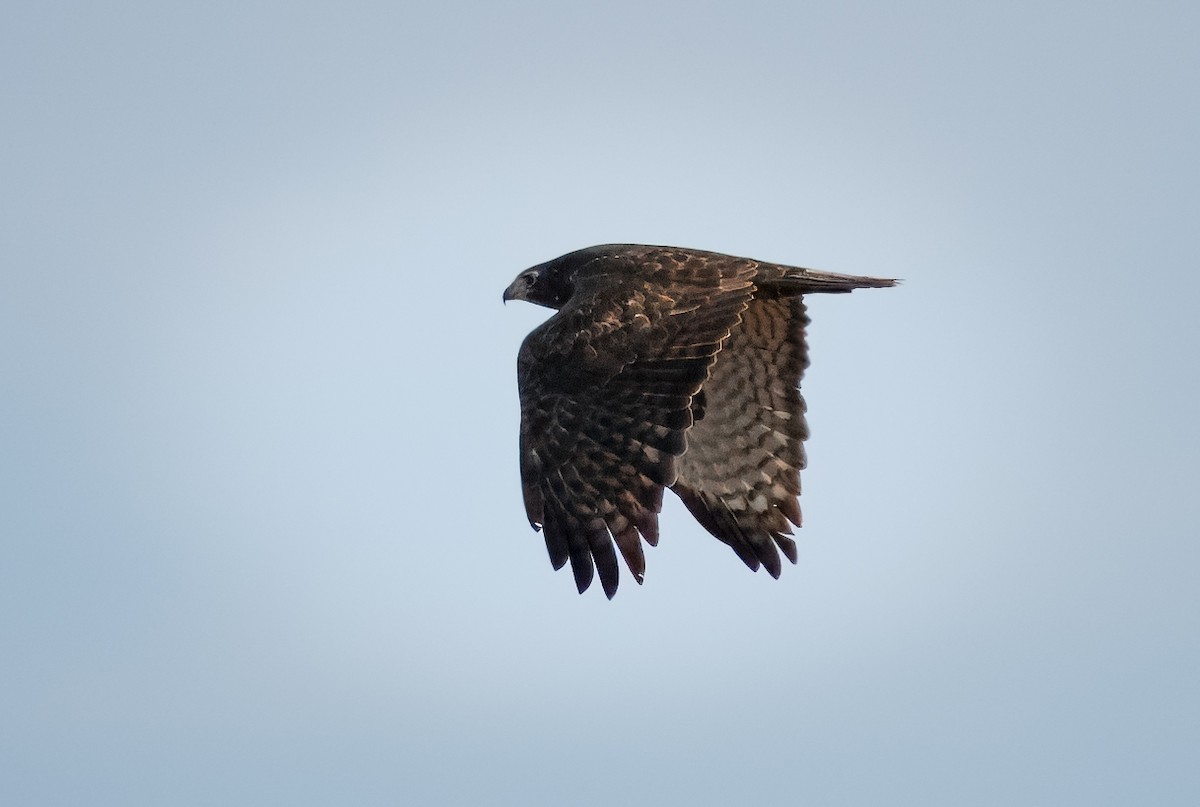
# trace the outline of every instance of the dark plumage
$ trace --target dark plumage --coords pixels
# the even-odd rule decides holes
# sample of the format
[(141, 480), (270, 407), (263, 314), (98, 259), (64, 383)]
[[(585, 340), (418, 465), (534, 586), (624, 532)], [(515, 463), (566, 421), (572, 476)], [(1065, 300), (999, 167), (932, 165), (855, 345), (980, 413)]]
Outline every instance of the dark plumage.
[(789, 533), (801, 524), (799, 471), (806, 465), (802, 442), (808, 435), (798, 383), (807, 364), (803, 294), (892, 286), (895, 280), (832, 274), (689, 249), (636, 245), (603, 245), (576, 251), (523, 271), (504, 293), (504, 301), (519, 299), (556, 309), (557, 313), (527, 336), (517, 358), (521, 406), (520, 457), (525, 506), (532, 527), (542, 530), (554, 569), (570, 561), (579, 592), (589, 587), (595, 571), (609, 599), (616, 593), (619, 574), (615, 546), (639, 584), (646, 568), (640, 540), (656, 545), (663, 487), (671, 488), (708, 532), (729, 545), (752, 571), (763, 565), (774, 578), (781, 573), (779, 550), (794, 564), (797, 548)]

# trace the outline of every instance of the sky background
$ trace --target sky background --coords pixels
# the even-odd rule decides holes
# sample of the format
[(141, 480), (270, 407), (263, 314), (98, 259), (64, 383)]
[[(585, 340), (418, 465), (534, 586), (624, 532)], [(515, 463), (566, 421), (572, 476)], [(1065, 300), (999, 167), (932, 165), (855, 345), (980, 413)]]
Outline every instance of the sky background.
[[(1200, 799), (1200, 612), (1198, 235), (1200, 231), (1200, 11), (1194, 3), (678, 3), (674, 2), (20, 3), (0, 13), (0, 803), (18, 805), (504, 804), (537, 805), (1193, 805)], [(669, 497), (644, 586), (577, 596), (569, 572), (554, 573), (523, 512), (517, 475), (516, 349), (546, 311), (499, 298), (519, 270), (573, 249), (610, 240), (683, 245), (848, 273), (903, 277), (900, 288), (810, 299), (812, 366), (804, 383), (812, 427), (798, 563), (777, 581), (749, 571)]]

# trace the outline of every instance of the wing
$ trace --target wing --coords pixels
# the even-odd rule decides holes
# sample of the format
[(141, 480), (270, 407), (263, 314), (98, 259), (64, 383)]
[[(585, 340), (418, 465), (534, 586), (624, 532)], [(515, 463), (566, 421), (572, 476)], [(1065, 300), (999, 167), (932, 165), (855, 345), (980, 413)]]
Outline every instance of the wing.
[(581, 279), (567, 306), (528, 336), (520, 350), (518, 372), (521, 401), (521, 474), (527, 514), (533, 527), (542, 528), (552, 564), (557, 569), (570, 561), (579, 592), (585, 591), (597, 571), (607, 597), (615, 595), (619, 574), (614, 542), (639, 584), (645, 571), (641, 540), (656, 544), (663, 488), (676, 482), (678, 460), (688, 447), (684, 432), (692, 425), (692, 399), (705, 381), (711, 362), (752, 297), (754, 264), (748, 261), (700, 259), (668, 251), (640, 257), (636, 264), (615, 262), (611, 269)]
[(789, 536), (792, 525), (801, 526), (799, 471), (806, 465), (802, 442), (808, 435), (799, 383), (808, 361), (804, 330), (808, 320), (800, 297), (756, 296), (718, 355), (703, 389), (704, 413), (688, 433), (688, 451), (677, 463), (677, 479), (673, 488), (700, 523), (717, 538), (731, 546), (740, 559), (755, 571), (762, 564), (774, 578), (782, 572), (777, 546), (793, 564), (796, 560), (796, 544)]
[(799, 472), (806, 464), (802, 442), (808, 437), (804, 403), (798, 385), (808, 363), (804, 329), (809, 321), (800, 295), (811, 293), (845, 293), (857, 288), (894, 286), (894, 279), (853, 276), (767, 263), (754, 263), (757, 294), (717, 357), (699, 398), (704, 402), (703, 415), (688, 433), (689, 450), (678, 462), (676, 483), (672, 488), (702, 525), (727, 545), (754, 571), (763, 565), (774, 578), (782, 572), (778, 549), (794, 564), (797, 560), (791, 527), (801, 525)]

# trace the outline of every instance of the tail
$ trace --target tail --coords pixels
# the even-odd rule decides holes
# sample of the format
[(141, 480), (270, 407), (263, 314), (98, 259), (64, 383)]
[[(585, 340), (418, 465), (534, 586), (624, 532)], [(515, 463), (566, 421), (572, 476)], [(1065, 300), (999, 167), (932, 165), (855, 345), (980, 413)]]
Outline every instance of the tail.
[(882, 288), (895, 286), (899, 281), (895, 279), (845, 275), (794, 267), (766, 264), (759, 267), (755, 282), (761, 289), (774, 290), (787, 295), (818, 293), (846, 293), (858, 288)]

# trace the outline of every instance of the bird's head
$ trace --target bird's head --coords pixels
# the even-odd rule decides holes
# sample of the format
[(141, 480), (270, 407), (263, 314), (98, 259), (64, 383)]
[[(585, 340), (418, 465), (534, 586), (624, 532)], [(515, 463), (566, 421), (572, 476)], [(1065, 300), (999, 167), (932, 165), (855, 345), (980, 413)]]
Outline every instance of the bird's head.
[(504, 302), (511, 300), (522, 300), (554, 309), (560, 309), (570, 297), (573, 290), (573, 271), (559, 259), (530, 268), (520, 273), (504, 292), (503, 297)]
[(653, 247), (623, 244), (606, 244), (574, 251), (523, 271), (504, 292), (503, 301), (523, 300), (557, 310), (562, 308), (575, 292), (577, 283), (586, 283), (590, 280), (616, 270), (627, 273), (636, 265), (632, 260)]

